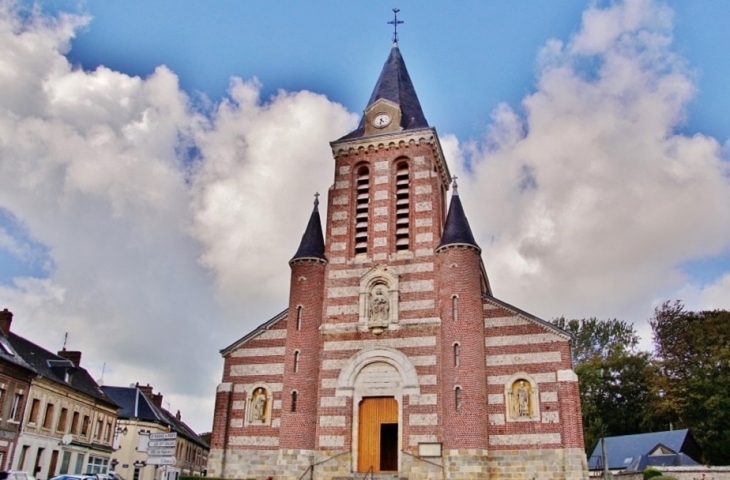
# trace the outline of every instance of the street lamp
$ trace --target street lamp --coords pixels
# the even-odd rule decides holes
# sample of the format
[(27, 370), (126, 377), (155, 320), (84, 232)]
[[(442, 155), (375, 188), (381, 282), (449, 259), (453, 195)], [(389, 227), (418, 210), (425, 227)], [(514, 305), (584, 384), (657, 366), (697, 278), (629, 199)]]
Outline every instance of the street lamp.
[(122, 428), (122, 427), (117, 426), (115, 429), (114, 433), (113, 444), (112, 449), (117, 450), (120, 448), (119, 443), (119, 436), (120, 434), (124, 436), (128, 433), (128, 429), (126, 426)]

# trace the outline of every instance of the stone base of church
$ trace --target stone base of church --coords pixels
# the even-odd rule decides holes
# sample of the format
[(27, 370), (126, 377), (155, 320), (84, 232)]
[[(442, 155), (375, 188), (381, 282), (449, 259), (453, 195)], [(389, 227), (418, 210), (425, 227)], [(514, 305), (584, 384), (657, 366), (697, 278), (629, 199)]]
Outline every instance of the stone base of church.
[(269, 477), (278, 477), (279, 473), (279, 450), (248, 450), (230, 449), (225, 452), (225, 458), (221, 449), (211, 449), (208, 461), (208, 476), (223, 478), (246, 479), (265, 479)]
[(488, 478), (489, 466), (489, 459), (487, 450), (483, 449), (451, 449), (453, 450), (443, 450), (444, 478), (450, 480), (461, 480), (484, 479)]
[(506, 479), (521, 479), (530, 480), (536, 478), (543, 480), (576, 480), (589, 478), (585, 453), (582, 449), (542, 449), (538, 450), (507, 450), (491, 451), (489, 455), (489, 480)]
[[(435, 479), (454, 480), (532, 480), (536, 478), (543, 480), (585, 480), (588, 476), (585, 454), (581, 449), (504, 450), (489, 451), (482, 449), (444, 450), (442, 458), (419, 458), (404, 452), (401, 456), (401, 467), (399, 473), (377, 474), (373, 477), (400, 478), (410, 480), (431, 480)], [(277, 480), (299, 480), (304, 474), (304, 480), (341, 480), (362, 479), (363, 473), (352, 473), (352, 457), (350, 452), (301, 450), (228, 450), (224, 464), (222, 449), (212, 449), (209, 455), (208, 476), (236, 479), (266, 479), (271, 476)], [(310, 465), (314, 465), (313, 470), (305, 475)]]

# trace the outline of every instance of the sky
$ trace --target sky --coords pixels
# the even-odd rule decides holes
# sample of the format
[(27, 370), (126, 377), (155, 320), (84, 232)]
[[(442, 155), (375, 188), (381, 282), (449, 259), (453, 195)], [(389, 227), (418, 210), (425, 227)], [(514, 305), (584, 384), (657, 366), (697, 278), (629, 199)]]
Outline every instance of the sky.
[(107, 385), (149, 384), (164, 395), (164, 405), (201, 433), (211, 429), (215, 388), (222, 378), (221, 350), (287, 307), (290, 260), (308, 220), (313, 192), (326, 192), (334, 177), (329, 142), (354, 129), (392, 45), (392, 7), (400, 7), (399, 45), (429, 123), (438, 130), (451, 171), (460, 177), (460, 195), (478, 242), (495, 296), (542, 318), (618, 318), (635, 324), (646, 348), (652, 348), (648, 320), (661, 302), (680, 298), (689, 309), (730, 308), (730, 92), (727, 88), (730, 2), (633, 0), (593, 2), (579, 1), (351, 2), (128, 0), (124, 2), (93, 0), (41, 2), (0, 0), (0, 267), (0, 306), (15, 313), (12, 330), (51, 350), (59, 350), (68, 331), (67, 348), (83, 351), (82, 365)]

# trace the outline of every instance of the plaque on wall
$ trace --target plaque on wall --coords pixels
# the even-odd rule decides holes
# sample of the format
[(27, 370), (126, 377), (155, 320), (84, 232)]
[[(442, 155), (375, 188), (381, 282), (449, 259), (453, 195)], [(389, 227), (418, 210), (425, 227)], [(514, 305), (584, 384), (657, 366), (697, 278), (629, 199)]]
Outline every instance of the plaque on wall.
[(420, 457), (442, 457), (442, 444), (437, 442), (431, 443), (418, 443), (418, 453)]

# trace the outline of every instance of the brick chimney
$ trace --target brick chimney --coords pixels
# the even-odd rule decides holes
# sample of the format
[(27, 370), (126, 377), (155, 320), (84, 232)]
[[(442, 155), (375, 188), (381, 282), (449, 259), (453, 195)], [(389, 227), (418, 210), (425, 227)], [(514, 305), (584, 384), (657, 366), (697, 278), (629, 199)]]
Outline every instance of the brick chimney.
[(6, 307), (0, 313), (0, 330), (3, 334), (7, 335), (10, 333), (10, 329), (12, 321), (13, 315)]
[(163, 396), (162, 394), (158, 392), (157, 394), (153, 394), (152, 399), (153, 403), (157, 406), (161, 408), (162, 408), (162, 404)]
[(64, 348), (64, 349), (58, 352), (58, 355), (70, 361), (77, 367), (79, 367), (82, 353), (81, 351), (69, 351)]

